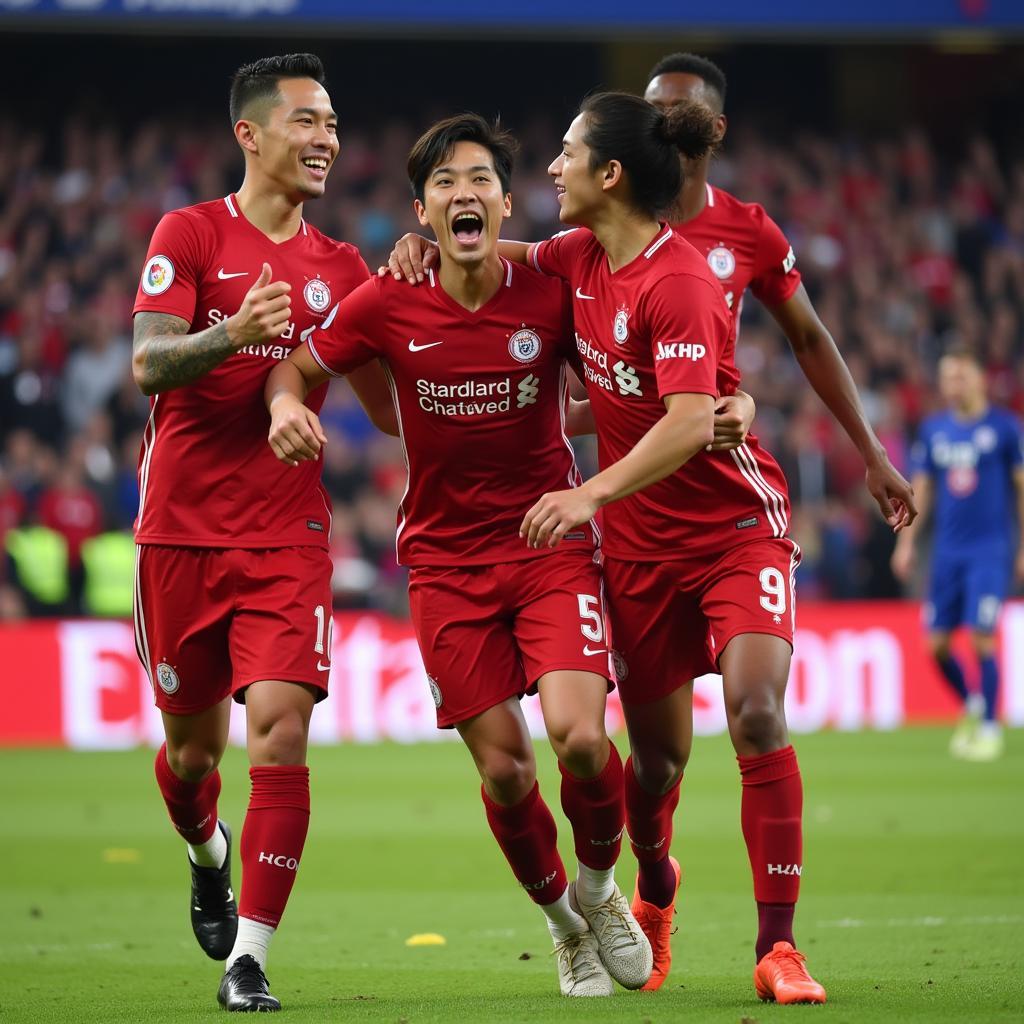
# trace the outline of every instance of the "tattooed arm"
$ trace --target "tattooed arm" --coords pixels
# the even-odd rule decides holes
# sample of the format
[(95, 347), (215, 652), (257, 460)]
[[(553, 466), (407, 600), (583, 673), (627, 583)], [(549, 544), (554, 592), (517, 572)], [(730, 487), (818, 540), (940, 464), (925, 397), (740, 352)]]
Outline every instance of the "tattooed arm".
[(189, 323), (180, 317), (163, 313), (143, 312), (136, 314), (134, 322), (133, 373), (136, 382), (144, 394), (150, 395), (173, 389), (192, 382), (216, 367), (237, 350), (248, 345), (278, 338), (286, 330), (290, 317), (289, 284), (285, 282), (270, 282), (271, 270), (265, 263), (260, 276), (246, 295), (238, 312), (209, 328), (194, 334), (188, 334)]
[(196, 334), (188, 334), (189, 323), (180, 317), (160, 313), (140, 312), (134, 318), (133, 372), (136, 383), (144, 394), (152, 395), (190, 383), (213, 369), (236, 350), (229, 335), (226, 320)]

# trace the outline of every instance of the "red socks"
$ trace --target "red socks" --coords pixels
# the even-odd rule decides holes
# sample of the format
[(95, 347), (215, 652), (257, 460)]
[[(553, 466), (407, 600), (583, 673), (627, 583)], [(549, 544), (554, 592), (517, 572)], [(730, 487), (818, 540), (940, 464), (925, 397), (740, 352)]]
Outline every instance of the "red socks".
[(305, 766), (253, 766), (249, 772), (252, 784), (249, 806), (243, 827), (240, 844), (242, 876), (239, 916), (277, 928), (295, 879), (308, 829), (310, 812), (309, 769)]
[(175, 775), (168, 764), (166, 754), (166, 744), (163, 744), (157, 753), (154, 766), (157, 783), (173, 825), (186, 841), (193, 846), (201, 845), (211, 838), (217, 826), (217, 802), (221, 789), (221, 778), (217, 769), (198, 783), (182, 780)]
[(770, 951), (775, 941), (786, 941), (794, 944), (792, 925), (802, 869), (802, 784), (796, 756), (792, 745), (761, 756), (738, 757), (742, 787), (741, 815), (742, 829), (752, 870), (755, 896), (758, 905), (759, 925), (756, 953), (758, 960)]
[(596, 870), (606, 870), (614, 867), (619, 855), (624, 824), (623, 765), (614, 743), (609, 742), (609, 756), (605, 766), (597, 776), (589, 779), (578, 778), (559, 765), (562, 777), (561, 802), (564, 813), (572, 825), (576, 856), (580, 863)]
[(516, 805), (507, 807), (494, 802), (481, 786), (481, 793), (488, 823), (517, 880), (536, 904), (545, 905), (556, 901), (567, 888), (567, 879), (563, 863), (557, 849), (557, 828), (551, 812), (541, 797), (536, 782), (528, 795)]
[(633, 769), (632, 758), (628, 758), (624, 769), (626, 824), (633, 852), (638, 862), (638, 886), (641, 899), (661, 908), (667, 907), (675, 897), (676, 887), (675, 873), (668, 859), (672, 835), (672, 819), (679, 800), (681, 779), (663, 795), (652, 794), (640, 786)]

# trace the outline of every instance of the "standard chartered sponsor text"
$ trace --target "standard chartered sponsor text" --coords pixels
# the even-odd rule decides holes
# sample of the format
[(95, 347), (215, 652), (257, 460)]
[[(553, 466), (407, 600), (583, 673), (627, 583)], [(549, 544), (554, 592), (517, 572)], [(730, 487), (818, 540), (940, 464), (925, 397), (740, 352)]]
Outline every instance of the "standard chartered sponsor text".
[(439, 383), (420, 378), (416, 383), (420, 406), (426, 412), (444, 416), (467, 416), (492, 414), (509, 411), (511, 407), (511, 381), (508, 376), (494, 381), (482, 381), (470, 378), (456, 383)]

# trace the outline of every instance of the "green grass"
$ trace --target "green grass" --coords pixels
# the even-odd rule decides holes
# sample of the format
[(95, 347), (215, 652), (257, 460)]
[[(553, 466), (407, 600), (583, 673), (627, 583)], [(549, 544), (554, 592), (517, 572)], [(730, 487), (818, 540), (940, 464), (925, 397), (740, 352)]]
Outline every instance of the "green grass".
[[(685, 873), (673, 974), (658, 994), (617, 993), (611, 1000), (570, 1002), (560, 998), (541, 915), (518, 890), (487, 831), (469, 758), (458, 744), (313, 749), (313, 824), (292, 902), (271, 952), (269, 975), (286, 1011), (281, 1021), (496, 1022), (767, 1022), (809, 1015), (826, 1022), (1024, 1021), (1024, 800), (1021, 792), (1024, 734), (1010, 733), (1006, 758), (993, 765), (964, 765), (947, 758), (945, 730), (919, 729), (892, 734), (825, 734), (798, 739), (806, 792), (806, 867), (796, 933), (814, 974), (828, 987), (829, 1004), (821, 1008), (763, 1006), (755, 1000), (750, 979), (754, 917), (747, 863), (738, 825), (739, 785), (732, 752), (724, 738), (698, 740), (677, 819), (676, 845)], [(0, 763), (0, 1021), (195, 1021), (220, 1019), (214, 998), (220, 967), (201, 955), (188, 927), (185, 854), (170, 828), (153, 783), (150, 752), (79, 754), (60, 751), (5, 751)], [(225, 758), (221, 813), (240, 828), (247, 786), (243, 754), (233, 749)], [(541, 749), (542, 784), (553, 808), (558, 794), (551, 755)], [(448, 937), (445, 947), (408, 948), (408, 935), (431, 931)], [(618, 874), (623, 890), (632, 890), (633, 864), (627, 851)], [(572, 859), (567, 826), (561, 826), (563, 849)]]

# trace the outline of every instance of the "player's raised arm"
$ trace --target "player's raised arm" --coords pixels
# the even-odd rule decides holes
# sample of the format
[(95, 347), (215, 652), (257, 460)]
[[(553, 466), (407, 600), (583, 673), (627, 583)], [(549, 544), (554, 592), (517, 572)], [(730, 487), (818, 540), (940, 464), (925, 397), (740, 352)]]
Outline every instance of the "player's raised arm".
[(246, 346), (280, 337), (287, 328), (291, 313), (289, 294), (291, 287), (286, 281), (272, 281), (270, 264), (264, 263), (260, 274), (235, 314), (200, 332), (188, 334), (189, 323), (181, 317), (159, 312), (139, 312), (134, 319), (133, 357), (132, 362), (134, 379), (144, 395), (152, 395), (188, 384), (209, 372), (238, 350)]
[(788, 300), (769, 309), (784, 332), (807, 379), (858, 449), (866, 467), (866, 484), (887, 522), (898, 532), (911, 524), (918, 513), (912, 486), (892, 465), (885, 449), (875, 434), (868, 420), (852, 377), (831, 335), (819, 318), (802, 283)]
[(665, 396), (666, 414), (653, 425), (628, 454), (576, 488), (545, 494), (525, 516), (520, 531), (530, 547), (555, 546), (569, 530), (593, 517), (599, 508), (636, 492), (663, 479), (678, 469), (696, 454), (712, 443), (714, 436), (713, 422), (715, 399), (708, 394), (684, 393)]
[(294, 466), (300, 461), (315, 460), (327, 439), (317, 415), (303, 403), (311, 390), (328, 380), (330, 376), (312, 355), (307, 343), (292, 351), (288, 357), (277, 364), (268, 376), (264, 391), (265, 404), (271, 415), (271, 426), (267, 440), (278, 459)]

